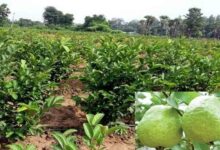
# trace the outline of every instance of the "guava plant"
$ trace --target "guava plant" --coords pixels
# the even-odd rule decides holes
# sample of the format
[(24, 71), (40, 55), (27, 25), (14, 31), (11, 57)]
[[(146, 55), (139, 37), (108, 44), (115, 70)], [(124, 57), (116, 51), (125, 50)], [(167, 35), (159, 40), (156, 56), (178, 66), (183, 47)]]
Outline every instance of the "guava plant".
[(47, 103), (54, 100), (60, 103), (60, 98), (51, 98), (55, 91), (54, 90), (57, 86), (59, 81), (67, 77), (71, 71), (70, 64), (74, 64), (76, 60), (76, 54), (71, 47), (72, 45), (67, 38), (60, 38), (56, 40), (48, 39), (41, 35), (29, 32), (28, 36), (22, 32), (15, 33), (15, 31), (11, 32), (7, 31), (5, 36), (2, 37), (0, 43), (0, 109), (0, 139), (3, 138), (9, 140), (16, 140), (20, 138), (24, 138), (26, 134), (32, 134), (37, 133), (40, 129), (40, 125), (38, 125), (43, 114), (44, 110), (48, 110), (48, 107), (53, 107), (53, 103)]
[(220, 99), (219, 94), (211, 94), (203, 92), (137, 92), (136, 95), (136, 122), (137, 126), (136, 128), (138, 148), (141, 149), (154, 148), (157, 150), (218, 150), (220, 147), (219, 143), (220, 139)]

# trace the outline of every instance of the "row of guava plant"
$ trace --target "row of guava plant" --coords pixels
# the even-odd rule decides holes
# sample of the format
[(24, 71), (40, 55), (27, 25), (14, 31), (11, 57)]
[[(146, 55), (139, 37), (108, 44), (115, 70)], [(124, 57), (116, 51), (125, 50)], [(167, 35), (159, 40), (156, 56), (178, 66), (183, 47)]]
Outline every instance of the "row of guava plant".
[(60, 97), (55, 97), (55, 89), (58, 85), (60, 80), (68, 77), (71, 71), (69, 66), (77, 62), (77, 54), (74, 50), (71, 42), (65, 38), (60, 38), (53, 40), (42, 35), (29, 32), (28, 33), (22, 32), (18, 32), (11, 30), (6, 30), (1, 32), (0, 37), (0, 77), (0, 139), (11, 140), (22, 138), (28, 133), (34, 134), (40, 132), (42, 128), (39, 124), (41, 116), (50, 108), (61, 104), (62, 98)]
[[(103, 112), (106, 114), (104, 121), (108, 122), (109, 120), (114, 121), (118, 118), (133, 114), (134, 110), (133, 104), (134, 102), (134, 91), (157, 90), (168, 89), (177, 91), (198, 90), (208, 90), (212, 91), (217, 89), (220, 82), (220, 69), (218, 65), (220, 62), (219, 56), (220, 58), (219, 48), (205, 52), (205, 45), (201, 46), (201, 41), (191, 41), (187, 39), (161, 39), (157, 40), (153, 38), (145, 39), (145, 41), (139, 37), (134, 38), (121, 36), (105, 35), (98, 39), (94, 38), (94, 45), (90, 44), (86, 41), (80, 49), (81, 56), (86, 60), (87, 64), (84, 74), (81, 79), (87, 87), (88, 91), (91, 93), (88, 98), (76, 99), (78, 105), (83, 106), (84, 110), (90, 113)], [(207, 43), (213, 44), (210, 48), (215, 47), (216, 45), (211, 42), (213, 41), (207, 41)]]
[(143, 93), (136, 93), (137, 102), (136, 103), (136, 118), (137, 128), (136, 126), (137, 140), (139, 149), (145, 149), (154, 148), (157, 150), (218, 150), (220, 147), (220, 100), (219, 93), (211, 94), (203, 92), (147, 92)]

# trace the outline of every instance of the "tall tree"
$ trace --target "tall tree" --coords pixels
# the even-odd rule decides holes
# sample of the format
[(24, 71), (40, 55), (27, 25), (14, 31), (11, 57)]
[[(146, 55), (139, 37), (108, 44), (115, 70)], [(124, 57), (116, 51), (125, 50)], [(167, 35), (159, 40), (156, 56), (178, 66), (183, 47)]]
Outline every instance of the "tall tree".
[(10, 10), (7, 6), (7, 4), (1, 4), (0, 7), (0, 25), (3, 25), (4, 22), (8, 20), (8, 15), (10, 14)]
[(138, 32), (140, 34), (146, 34), (147, 33), (146, 24), (145, 20), (141, 20), (139, 21)]
[(72, 14), (63, 14), (63, 12), (58, 10), (54, 7), (53, 6), (49, 6), (47, 7), (46, 7), (44, 12), (43, 15), (45, 24), (50, 25), (72, 25), (72, 23), (74, 19)]
[(138, 31), (139, 21), (137, 20), (133, 20), (129, 22), (124, 25), (123, 31), (128, 32), (132, 32), (137, 33)]
[(170, 20), (168, 16), (160, 16), (160, 21), (161, 29), (160, 27), (161, 31), (160, 29), (160, 35), (168, 35), (169, 31), (169, 20)]
[(28, 19), (21, 18), (16, 22), (19, 26), (24, 27), (33, 26), (33, 24), (32, 20)]
[(178, 18), (177, 18), (169, 20), (169, 35), (173, 37), (175, 37), (180, 36), (184, 34), (184, 26), (183, 21), (180, 17)]
[(205, 18), (205, 26), (204, 33), (206, 37), (214, 37), (215, 32), (216, 28), (216, 21), (214, 16), (212, 14), (209, 18)]
[(216, 18), (215, 29), (214, 37), (220, 39), (220, 16), (219, 14)]
[(201, 13), (201, 9), (197, 8), (191, 8), (190, 10), (189, 8), (189, 12), (186, 16), (186, 34), (189, 36), (194, 37), (198, 37), (202, 36), (202, 32), (204, 25), (203, 14)]
[(55, 24), (53, 25), (59, 24), (60, 19), (62, 14), (62, 12), (58, 11), (56, 8), (52, 6), (49, 6), (45, 8), (45, 12), (43, 13), (44, 21), (47, 25), (48, 25)]
[(65, 14), (61, 17), (61, 19), (60, 24), (69, 26), (73, 24), (73, 20), (74, 20), (73, 14), (67, 14), (69, 13)]
[(106, 19), (104, 15), (94, 15), (92, 16), (87, 16), (85, 17), (85, 21), (83, 25), (82, 24), (82, 29), (88, 31), (111, 31), (111, 29), (109, 23)]
[(148, 15), (143, 18), (147, 19), (145, 21), (146, 33), (147, 35), (151, 34), (151, 32), (152, 26), (156, 19), (154, 16), (150, 16)]
[(113, 19), (109, 20), (109, 23), (112, 29), (121, 30), (123, 30), (125, 24), (126, 24), (124, 20), (120, 18), (111, 18)]
[(92, 17), (88, 16), (85, 17), (85, 21), (83, 25), (84, 28), (85, 26), (85, 28), (93, 26), (97, 24), (104, 24), (108, 25), (108, 23), (104, 15), (93, 15)]

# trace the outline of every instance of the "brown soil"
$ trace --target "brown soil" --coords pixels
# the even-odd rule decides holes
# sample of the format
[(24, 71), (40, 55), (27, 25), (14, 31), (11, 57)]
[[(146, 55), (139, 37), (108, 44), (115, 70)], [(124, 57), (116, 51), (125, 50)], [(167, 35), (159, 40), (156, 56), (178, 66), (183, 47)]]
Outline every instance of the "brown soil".
[(78, 80), (74, 80), (68, 79), (69, 80), (65, 80), (61, 81), (61, 84), (57, 92), (57, 95), (63, 95), (64, 99), (64, 101), (61, 107), (52, 108), (47, 112), (45, 114), (42, 118), (41, 120), (41, 124), (44, 124), (48, 126), (46, 127), (53, 128), (78, 128), (82, 126), (86, 119), (86, 114), (82, 110), (75, 106), (75, 104), (73, 100), (72, 101), (72, 96), (77, 95), (80, 93), (82, 93), (82, 91), (84, 87), (82, 83)]
[(46, 127), (53, 128), (77, 128), (81, 127), (84, 122), (86, 121), (85, 117), (85, 113), (81, 111), (78, 107), (74, 106), (61, 106), (63, 107), (54, 108), (50, 109), (50, 111), (46, 113), (45, 114), (41, 120), (41, 124), (44, 124), (48, 126)]
[[(104, 142), (104, 149), (107, 150), (134, 150), (135, 148), (135, 142), (134, 133), (134, 129), (130, 129), (127, 134), (121, 136), (114, 134), (107, 137)], [(35, 145), (37, 148), (37, 150), (52, 150), (51, 146), (56, 143), (53, 139), (50, 132), (48, 133), (46, 133), (40, 136), (31, 136), (27, 137), (24, 141), (20, 142), (17, 142), (26, 145), (31, 144)], [(83, 143), (82, 136), (78, 134), (77, 136), (77, 140), (76, 142), (79, 149), (80, 150), (89, 150), (89, 148)]]
[[(127, 134), (123, 135), (119, 135), (113, 134), (107, 137), (104, 142), (104, 150), (135, 150), (135, 140), (134, 129), (129, 129)], [(78, 141), (79, 146), (80, 144), (79, 149), (82, 150), (89, 150), (89, 149), (82, 141), (82, 137), (77, 138), (81, 140)]]

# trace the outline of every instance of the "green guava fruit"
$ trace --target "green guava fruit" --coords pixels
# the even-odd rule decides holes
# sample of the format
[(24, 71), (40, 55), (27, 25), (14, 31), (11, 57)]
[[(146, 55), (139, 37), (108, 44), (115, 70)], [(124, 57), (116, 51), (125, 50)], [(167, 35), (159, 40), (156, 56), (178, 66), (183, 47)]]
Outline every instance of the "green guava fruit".
[(137, 127), (137, 134), (138, 138), (143, 145), (150, 147), (160, 147), (158, 146), (165, 147), (170, 147), (175, 145), (179, 143), (181, 139), (182, 135), (181, 121), (180, 116), (176, 110), (170, 106), (162, 105), (155, 105), (150, 108), (144, 115)]
[(220, 99), (216, 97), (212, 96), (199, 96), (191, 101), (191, 102), (187, 108), (183, 116), (183, 129), (186, 135), (186, 137), (193, 141), (208, 143), (212, 141), (219, 140), (220, 140)]

